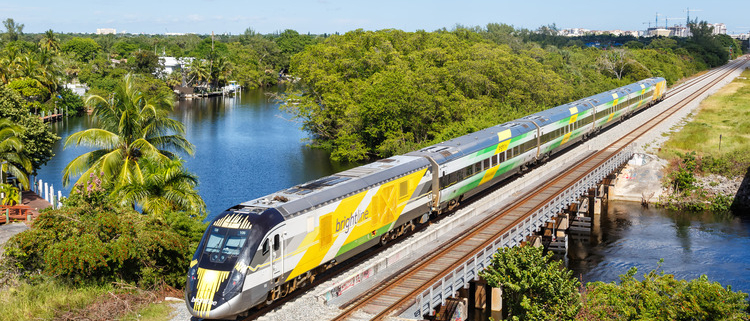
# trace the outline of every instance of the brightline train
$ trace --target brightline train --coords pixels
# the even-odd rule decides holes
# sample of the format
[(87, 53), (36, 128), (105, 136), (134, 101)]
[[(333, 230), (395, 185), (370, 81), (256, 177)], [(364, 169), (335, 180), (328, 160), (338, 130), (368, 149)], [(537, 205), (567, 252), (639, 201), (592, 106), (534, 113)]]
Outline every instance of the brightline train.
[(373, 246), (386, 243), (426, 221), (432, 216), (452, 208), (462, 200), (484, 190), (492, 185), (547, 159), (553, 154), (662, 99), (666, 91), (666, 81), (662, 78), (650, 78), (635, 83), (559, 106), (402, 155), (391, 157), (302, 184), (231, 207), (216, 217), (206, 230), (189, 266), (185, 297), (189, 311), (198, 318), (224, 319), (233, 318), (256, 306), (268, 304), (313, 281), (316, 274)]

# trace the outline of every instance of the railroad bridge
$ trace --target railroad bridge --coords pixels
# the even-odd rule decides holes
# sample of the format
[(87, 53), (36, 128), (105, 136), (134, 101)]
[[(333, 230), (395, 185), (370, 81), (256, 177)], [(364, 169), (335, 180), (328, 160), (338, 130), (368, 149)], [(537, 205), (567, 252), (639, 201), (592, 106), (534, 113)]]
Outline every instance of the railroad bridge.
[(342, 313), (334, 320), (360, 319), (364, 318), (377, 320), (393, 317), (421, 320), (436, 313), (437, 309), (455, 306), (455, 296), (469, 292), (469, 306), (476, 306), (474, 291), (486, 293), (482, 300), (487, 303), (485, 313), (489, 316), (493, 291), (478, 283), (478, 272), (490, 264), (492, 256), (499, 248), (517, 246), (529, 242), (545, 242), (548, 247), (565, 251), (566, 235), (558, 231), (567, 229), (571, 222), (578, 222), (585, 229), (589, 217), (606, 205), (609, 187), (617, 172), (632, 156), (646, 133), (660, 126), (669, 126), (686, 115), (686, 106), (695, 106), (701, 100), (737, 76), (746, 67), (748, 59), (742, 58), (670, 89), (667, 98), (662, 102), (582, 144), (573, 147), (553, 160), (460, 209), (447, 218), (388, 250), (386, 254), (365, 262), (331, 285), (318, 293), (318, 297), (342, 308)]

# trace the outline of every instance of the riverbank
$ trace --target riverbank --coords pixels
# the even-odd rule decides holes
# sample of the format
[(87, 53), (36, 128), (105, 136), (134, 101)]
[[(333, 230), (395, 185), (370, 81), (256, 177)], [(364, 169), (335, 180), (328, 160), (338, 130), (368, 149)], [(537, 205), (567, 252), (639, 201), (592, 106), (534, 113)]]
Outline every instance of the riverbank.
[(619, 174), (611, 195), (611, 200), (637, 201), (677, 208), (702, 209), (747, 208), (750, 203), (750, 155), (750, 79), (750, 72), (744, 71), (740, 77), (733, 77), (731, 82), (722, 86), (703, 101), (686, 106), (679, 114), (638, 141), (637, 154)]

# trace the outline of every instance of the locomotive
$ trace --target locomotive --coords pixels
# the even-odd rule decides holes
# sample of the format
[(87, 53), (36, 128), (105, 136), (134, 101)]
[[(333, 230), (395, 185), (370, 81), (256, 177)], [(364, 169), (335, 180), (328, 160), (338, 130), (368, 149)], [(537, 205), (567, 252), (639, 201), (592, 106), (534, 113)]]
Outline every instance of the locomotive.
[(377, 244), (383, 244), (411, 230), (435, 215), (455, 207), (459, 202), (517, 173), (522, 172), (572, 144), (588, 137), (641, 109), (660, 101), (666, 93), (666, 81), (662, 78), (651, 78), (546, 110), (402, 155), (390, 157), (302, 184), (231, 207), (214, 218), (205, 232), (189, 266), (185, 296), (187, 306), (192, 315), (199, 318), (224, 319), (236, 317), (253, 307), (268, 304), (313, 281), (317, 274)]

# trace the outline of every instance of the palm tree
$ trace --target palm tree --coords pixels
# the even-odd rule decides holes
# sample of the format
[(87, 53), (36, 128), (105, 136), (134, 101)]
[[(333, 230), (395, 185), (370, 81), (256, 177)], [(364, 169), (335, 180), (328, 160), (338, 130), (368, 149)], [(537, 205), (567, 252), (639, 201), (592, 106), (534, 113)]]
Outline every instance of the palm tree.
[(143, 175), (143, 183), (135, 183), (123, 186), (114, 193), (123, 205), (140, 206), (144, 213), (161, 216), (167, 211), (187, 211), (197, 213), (205, 212), (206, 205), (196, 189), (198, 178), (185, 170), (181, 159), (175, 159), (164, 162), (145, 157), (141, 163), (141, 168)]
[(18, 189), (10, 184), (0, 184), (0, 193), (3, 197), (0, 204), (13, 206), (21, 202), (21, 198)]
[(87, 107), (92, 108), (100, 127), (88, 129), (73, 134), (65, 141), (65, 146), (82, 145), (99, 149), (78, 156), (64, 168), (63, 183), (67, 185), (71, 177), (81, 175), (76, 184), (83, 184), (92, 174), (101, 176), (103, 186), (114, 190), (130, 184), (144, 184), (144, 178), (141, 169), (141, 161), (147, 157), (157, 162), (167, 161), (176, 158), (175, 152), (193, 154), (193, 146), (184, 137), (184, 126), (178, 121), (168, 118), (168, 114), (173, 108), (172, 97), (163, 95), (150, 97), (137, 89), (135, 76), (127, 73), (110, 98), (105, 98), (97, 95), (89, 96), (86, 100)]
[(205, 81), (207, 81), (210, 76), (209, 71), (209, 65), (204, 61), (198, 59), (194, 59), (190, 64), (188, 74), (189, 79), (188, 84), (202, 83)]
[(23, 188), (28, 188), (29, 184), (28, 175), (32, 170), (32, 165), (30, 160), (24, 152), (24, 144), (20, 137), (23, 132), (23, 128), (12, 123), (12, 121), (3, 117), (0, 121), (0, 161), (3, 165), (0, 165), (0, 170), (3, 174), (2, 183), (4, 183), (5, 178), (4, 173), (8, 172), (17, 178), (21, 184)]
[(59, 42), (53, 30), (49, 29), (43, 34), (43, 38), (40, 41), (40, 47), (48, 51), (55, 52), (59, 51), (60, 47)]

